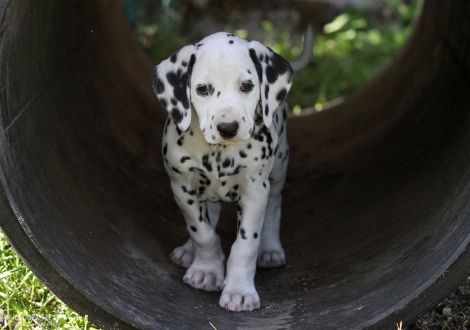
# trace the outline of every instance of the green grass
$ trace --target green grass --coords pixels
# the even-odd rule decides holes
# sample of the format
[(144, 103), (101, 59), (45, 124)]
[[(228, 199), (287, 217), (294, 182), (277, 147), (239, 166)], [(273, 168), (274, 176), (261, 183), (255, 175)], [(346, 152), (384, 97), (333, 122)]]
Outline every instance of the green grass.
[(68, 307), (62, 302), (48, 289), (44, 286), (41, 282), (24, 264), (7, 241), (4, 235), (0, 231), (0, 329), (17, 330), (40, 330), (57, 329), (90, 330), (97, 329), (89, 323), (87, 317), (82, 317)]

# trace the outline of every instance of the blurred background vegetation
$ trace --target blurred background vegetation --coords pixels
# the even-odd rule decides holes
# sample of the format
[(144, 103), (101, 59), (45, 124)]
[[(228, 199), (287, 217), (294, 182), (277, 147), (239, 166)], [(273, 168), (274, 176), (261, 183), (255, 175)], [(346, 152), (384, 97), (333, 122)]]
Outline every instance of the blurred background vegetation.
[[(388, 65), (390, 61), (406, 40), (412, 29), (414, 20), (419, 10), (419, 0), (383, 0), (380, 7), (351, 7), (344, 10), (331, 21), (323, 26), (322, 31), (316, 31), (313, 56), (308, 66), (294, 75), (294, 84), (289, 94), (290, 109), (296, 114), (307, 108), (321, 110), (328, 103), (338, 98), (349, 95), (368, 82)], [(174, 12), (174, 9), (162, 9), (152, 21), (148, 18), (135, 26), (138, 37), (142, 45), (155, 62), (158, 63), (186, 44), (198, 41), (184, 33), (184, 28), (175, 16), (181, 20), (183, 14), (167, 15), (168, 11)], [(289, 60), (297, 58), (301, 53), (301, 43), (295, 44), (292, 40), (292, 28), (287, 25), (279, 31), (270, 20), (261, 20), (258, 24), (265, 33), (262, 42)], [(242, 28), (236, 28), (228, 21), (223, 30), (235, 33), (241, 37), (250, 39), (250, 31)], [(126, 0), (131, 3), (136, 0)]]
[[(418, 10), (418, 0), (384, 0), (379, 10), (368, 7), (360, 7), (352, 6), (338, 11), (332, 17), (316, 27), (316, 33), (313, 56), (308, 66), (294, 75), (294, 84), (289, 95), (291, 110), (296, 114), (306, 108), (323, 109), (328, 102), (349, 95), (369, 81), (386, 66), (408, 37)], [(88, 321), (87, 317), (82, 317), (67, 307), (38, 280), (21, 261), (3, 235), (0, 232), (0, 329), (96, 329)], [(169, 0), (122, 0), (130, 24), (146, 52), (158, 63), (186, 44), (199, 40), (182, 25), (184, 13), (178, 11), (181, 7)], [(276, 25), (275, 20), (260, 19), (256, 24), (262, 32), (263, 42), (290, 60), (297, 58), (301, 52), (301, 41), (299, 37), (299, 27), (295, 28), (287, 25), (280, 29)], [(244, 38), (252, 38), (253, 31), (237, 25), (231, 20), (222, 29), (233, 32)], [(244, 15), (231, 12), (230, 17), (239, 17)], [(259, 3), (251, 1), (255, 6)]]

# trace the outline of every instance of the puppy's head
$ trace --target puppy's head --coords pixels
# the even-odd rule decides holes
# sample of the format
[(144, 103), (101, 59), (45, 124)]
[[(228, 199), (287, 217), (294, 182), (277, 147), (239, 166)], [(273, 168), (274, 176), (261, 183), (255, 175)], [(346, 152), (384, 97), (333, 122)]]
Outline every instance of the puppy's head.
[(263, 114), (264, 124), (269, 127), (276, 109), (285, 98), (292, 83), (292, 69), (288, 61), (257, 41), (246, 41), (224, 31), (207, 37), (196, 44), (186, 46), (155, 67), (153, 75), (153, 87), (158, 98), (170, 113), (179, 128), (184, 131), (189, 127), (191, 120), (191, 105), (199, 118), (199, 126), (207, 142), (212, 144), (236, 142), (249, 139), (253, 132), (255, 112), (259, 106)]

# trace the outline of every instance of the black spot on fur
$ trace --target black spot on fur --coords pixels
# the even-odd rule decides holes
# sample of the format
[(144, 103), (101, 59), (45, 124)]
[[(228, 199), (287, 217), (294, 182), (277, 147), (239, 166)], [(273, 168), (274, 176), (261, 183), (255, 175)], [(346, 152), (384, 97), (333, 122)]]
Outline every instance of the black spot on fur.
[(261, 158), (262, 159), (266, 159), (267, 157), (266, 151), (266, 147), (264, 145), (261, 150), (262, 151)]
[(221, 172), (219, 173), (219, 177), (228, 176), (230, 176), (238, 174), (242, 168), (246, 168), (247, 166), (238, 165), (235, 169), (230, 172)]
[(184, 139), (184, 135), (183, 135), (177, 140), (177, 144), (180, 146), (184, 145), (183, 144)]
[(202, 176), (202, 173), (205, 171), (201, 169), (196, 167), (190, 167), (189, 170), (191, 172), (199, 172)]
[(182, 186), (182, 188), (183, 192), (184, 192), (190, 195), (195, 195), (196, 193), (196, 191), (194, 190), (189, 190), (185, 187), (187, 186)]
[(195, 226), (191, 226), (190, 228), (193, 232), (197, 232), (197, 228)]
[(281, 102), (286, 98), (287, 94), (287, 90), (283, 88), (284, 89), (281, 89), (278, 93), (276, 97), (276, 100), (279, 102)]
[(231, 40), (230, 39), (229, 44), (233, 44), (234, 42), (235, 41)]
[(181, 174), (181, 173), (177, 168), (173, 167), (170, 168), (176, 173)]
[(163, 148), (163, 155), (166, 155), (167, 153), (168, 146), (166, 142)]
[(247, 239), (246, 234), (246, 232), (244, 228), (240, 228), (240, 234), (242, 238), (243, 239)]
[(236, 201), (238, 198), (239, 194), (237, 192), (233, 191), (230, 191), (226, 193), (225, 197), (228, 197), (234, 201)]
[(209, 94), (212, 95), (214, 94), (214, 87), (210, 84), (209, 83), (208, 88)]
[(267, 100), (269, 96), (269, 91), (270, 87), (269, 89), (269, 84), (266, 84), (265, 87), (265, 99)]
[(266, 67), (266, 77), (269, 83), (271, 84), (275, 83), (279, 76), (287, 73), (287, 80), (290, 81), (292, 76), (293, 71), (291, 66), (289, 62), (281, 56), (273, 52), (270, 58), (271, 64)]
[(255, 240), (256, 239), (258, 238), (258, 233), (255, 232), (253, 236)]
[(180, 163), (184, 163), (186, 160), (192, 159), (190, 158), (192, 157), (184, 156), (180, 159)]
[(262, 67), (260, 61), (257, 56), (256, 53), (256, 51), (252, 48), (250, 49), (249, 50), (249, 55), (253, 62), (255, 66), (255, 68), (257, 72), (260, 84), (261, 84), (263, 80), (262, 77)]
[(212, 172), (212, 165), (210, 161), (209, 160), (209, 156), (208, 154), (204, 154), (202, 158), (202, 160), (203, 166), (208, 170), (206, 171)]
[(190, 199), (188, 199), (187, 202), (188, 205), (190, 205), (194, 204), (194, 200)]
[(180, 130), (178, 126), (175, 126), (177, 134), (180, 136), (182, 135), (183, 131)]
[(231, 163), (231, 159), (229, 158), (227, 158), (223, 161), (222, 166), (224, 168), (225, 168), (229, 167)]
[(240, 149), (239, 154), (241, 158), (246, 158), (247, 156), (247, 155), (242, 149), (241, 151)]
[(183, 120), (183, 115), (178, 108), (173, 108), (171, 111), (171, 115), (174, 121), (178, 124)]
[[(156, 93), (159, 94), (163, 93), (165, 89), (165, 86), (163, 82), (159, 76), (156, 67), (153, 72), (152, 79), (153, 87)], [(161, 102), (161, 99), (160, 100)]]
[(175, 99), (181, 102), (184, 109), (188, 110), (190, 106), (189, 97), (187, 92), (187, 88), (189, 84), (192, 67), (196, 59), (194, 53), (190, 59), (187, 70), (182, 70), (181, 68), (176, 71), (167, 72), (166, 77), (169, 83), (173, 88), (173, 95)]
[(170, 60), (172, 63), (176, 63), (178, 58), (178, 52), (175, 52), (175, 53), (171, 55)]

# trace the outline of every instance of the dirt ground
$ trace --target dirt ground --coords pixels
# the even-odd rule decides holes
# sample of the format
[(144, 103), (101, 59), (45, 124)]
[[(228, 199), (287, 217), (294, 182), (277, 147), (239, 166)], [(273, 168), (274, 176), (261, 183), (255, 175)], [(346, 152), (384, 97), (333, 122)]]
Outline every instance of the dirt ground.
[(470, 329), (470, 277), (468, 277), (465, 282), (460, 285), (452, 294), (431, 311), (423, 315), (412, 325), (408, 326), (405, 330), (458, 330), (465, 330)]

